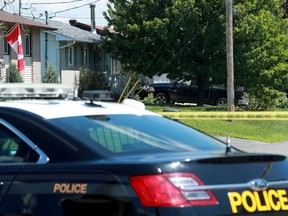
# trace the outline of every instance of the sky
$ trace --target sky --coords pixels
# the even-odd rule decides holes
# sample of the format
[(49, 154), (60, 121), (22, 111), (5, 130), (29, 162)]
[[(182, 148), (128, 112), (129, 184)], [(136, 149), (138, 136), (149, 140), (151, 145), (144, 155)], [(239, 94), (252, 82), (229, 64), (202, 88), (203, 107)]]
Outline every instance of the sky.
[[(45, 11), (47, 11), (48, 17), (53, 20), (68, 23), (70, 19), (75, 19), (79, 22), (87, 24), (91, 24), (90, 11), (90, 4), (95, 5), (95, 21), (97, 26), (105, 26), (107, 23), (102, 13), (107, 10), (107, 6), (108, 0), (0, 0), (0, 7), (5, 11), (19, 14), (19, 4), (21, 3), (22, 6), (20, 11), (22, 16), (28, 16), (43, 19), (45, 19)], [(8, 3), (4, 7), (4, 2)]]

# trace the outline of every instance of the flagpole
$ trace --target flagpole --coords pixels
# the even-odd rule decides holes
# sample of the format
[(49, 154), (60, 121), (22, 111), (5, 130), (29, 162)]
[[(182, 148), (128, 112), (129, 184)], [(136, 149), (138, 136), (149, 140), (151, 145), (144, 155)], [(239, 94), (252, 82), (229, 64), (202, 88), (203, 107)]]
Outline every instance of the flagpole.
[(15, 28), (17, 28), (18, 23), (14, 23), (16, 24), (10, 29), (6, 35), (10, 34), (11, 32), (15, 30)]

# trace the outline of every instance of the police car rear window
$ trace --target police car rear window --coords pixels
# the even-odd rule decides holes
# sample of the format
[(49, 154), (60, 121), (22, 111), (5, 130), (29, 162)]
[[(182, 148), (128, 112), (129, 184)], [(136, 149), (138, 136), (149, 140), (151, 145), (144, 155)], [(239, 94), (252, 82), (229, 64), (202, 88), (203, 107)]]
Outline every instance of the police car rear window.
[(120, 115), (115, 114), (111, 115), (100, 115), (88, 116), (70, 117), (54, 119), (50, 120), (58, 127), (65, 130), (81, 139), (82, 137), (86, 144), (96, 148), (100, 146), (109, 152), (115, 153), (119, 153), (151, 151), (169, 151), (173, 152), (178, 151), (208, 151), (223, 150), (226, 146), (219, 141), (212, 138), (176, 121), (169, 120), (163, 117), (156, 116)]

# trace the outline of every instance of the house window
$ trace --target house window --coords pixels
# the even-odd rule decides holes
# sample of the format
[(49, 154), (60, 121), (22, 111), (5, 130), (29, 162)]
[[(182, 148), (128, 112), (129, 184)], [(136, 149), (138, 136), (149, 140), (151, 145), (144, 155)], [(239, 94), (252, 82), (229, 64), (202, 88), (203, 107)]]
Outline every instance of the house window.
[(70, 66), (74, 65), (74, 51), (73, 47), (68, 47), (68, 66)]
[(25, 34), (24, 37), (25, 44), (24, 47), (24, 56), (31, 56), (31, 36), (29, 34)]
[(88, 51), (87, 47), (84, 47), (83, 50), (83, 64), (86, 65), (88, 64)]
[[(10, 46), (5, 38), (3, 37), (4, 42), (3, 43), (3, 54), (9, 55), (10, 53)], [(8, 32), (4, 32), (4, 35), (8, 34), (6, 33)]]

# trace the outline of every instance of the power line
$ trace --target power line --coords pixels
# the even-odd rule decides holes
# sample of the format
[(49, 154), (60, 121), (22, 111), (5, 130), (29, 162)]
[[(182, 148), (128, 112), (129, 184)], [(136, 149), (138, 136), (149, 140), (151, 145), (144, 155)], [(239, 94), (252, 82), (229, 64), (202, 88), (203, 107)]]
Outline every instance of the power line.
[[(84, 0), (73, 0), (57, 2), (36, 2), (30, 3), (29, 7), (22, 7), (22, 5), (23, 5), (21, 0), (18, 0), (19, 2), (19, 10), (22, 9), (27, 10), (32, 9), (33, 4), (34, 5), (36, 6), (43, 5), (60, 4), (68, 4), (78, 2)], [(94, 1), (77, 6), (69, 8), (51, 13), (55, 15), (52, 17), (55, 17), (57, 13), (67, 12), (68, 11), (83, 7), (97, 2), (101, 0), (94, 0)], [(12, 10), (15, 14), (17, 10), (14, 8), (18, 7), (17, 4), (17, 2), (14, 1), (16, 0), (13, 0), (16, 4), (8, 4), (4, 5), (7, 7), (8, 5), (11, 9), (11, 5), (13, 7)], [(20, 11), (18, 12), (21, 13)], [(9, 9), (8, 10), (9, 12)]]
[(57, 4), (63, 4), (76, 2), (81, 1), (83, 0), (72, 0), (70, 1), (56, 2), (49, 2), (45, 3), (35, 2), (30, 4), (30, 7), (25, 8), (21, 6), (21, 8), (27, 10), (32, 8), (32, 5), (42, 5)]
[(78, 6), (77, 6), (63, 10), (54, 12), (54, 13), (56, 17), (57, 12), (58, 13), (66, 12), (71, 10), (78, 9), (78, 8), (86, 6), (100, 1), (101, 0), (98, 0), (88, 3)]

